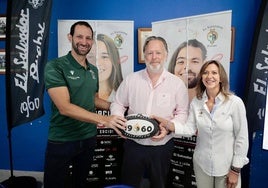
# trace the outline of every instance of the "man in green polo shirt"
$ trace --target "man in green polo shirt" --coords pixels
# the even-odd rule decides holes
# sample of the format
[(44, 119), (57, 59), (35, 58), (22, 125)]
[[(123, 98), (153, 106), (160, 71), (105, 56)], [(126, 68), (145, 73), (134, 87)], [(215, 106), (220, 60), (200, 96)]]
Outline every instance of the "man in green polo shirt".
[(115, 127), (125, 125), (126, 119), (119, 116), (103, 116), (95, 113), (95, 108), (104, 109), (109, 110), (110, 103), (98, 97), (98, 72), (97, 68), (86, 60), (86, 56), (92, 47), (93, 41), (93, 32), (92, 27), (86, 22), (80, 21), (72, 24), (68, 38), (72, 45), (71, 51), (66, 55), (50, 61), (46, 64), (45, 71), (45, 83), (46, 89), (52, 101), (52, 108), (46, 152), (44, 172), (44, 188), (63, 188), (65, 179), (68, 174), (69, 165), (72, 164), (73, 168), (72, 173), (75, 188), (81, 188), (86, 186), (86, 180), (92, 159), (96, 142), (96, 137), (97, 131), (96, 124), (100, 123), (109, 128), (113, 128), (118, 134), (122, 133)]

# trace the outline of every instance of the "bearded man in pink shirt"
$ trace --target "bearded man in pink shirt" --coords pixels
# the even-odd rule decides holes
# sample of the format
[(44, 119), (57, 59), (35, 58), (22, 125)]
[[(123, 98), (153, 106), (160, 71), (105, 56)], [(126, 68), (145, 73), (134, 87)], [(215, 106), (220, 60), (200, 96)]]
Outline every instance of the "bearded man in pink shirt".
[[(150, 36), (145, 41), (143, 49), (146, 68), (140, 71), (132, 73), (125, 78), (117, 90), (115, 98), (110, 107), (111, 114), (122, 116), (132, 114), (144, 114), (148, 116), (156, 115), (175, 123), (178, 122), (185, 122), (188, 114), (188, 91), (185, 85), (181, 79), (167, 71), (164, 66), (167, 60), (168, 52), (167, 42), (162, 37)], [(168, 174), (170, 165), (170, 161), (174, 146), (173, 139), (173, 133), (166, 132), (166, 129), (160, 129), (159, 133), (151, 138), (141, 139), (126, 139), (124, 145), (124, 152), (122, 168), (122, 183), (137, 188), (141, 186), (141, 182), (145, 173), (150, 182), (150, 186), (156, 188), (163, 188), (167, 187)], [(123, 129), (125, 128), (118, 125), (114, 128)]]

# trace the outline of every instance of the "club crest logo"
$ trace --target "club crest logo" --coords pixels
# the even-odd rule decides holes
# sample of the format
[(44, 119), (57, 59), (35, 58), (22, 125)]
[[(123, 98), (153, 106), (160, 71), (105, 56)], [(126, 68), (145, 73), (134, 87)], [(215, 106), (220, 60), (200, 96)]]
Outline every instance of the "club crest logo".
[(121, 47), (122, 43), (123, 45), (124, 39), (121, 34), (116, 34), (115, 38), (114, 39), (114, 45), (115, 43), (116, 47), (120, 48), (118, 47)]
[(39, 7), (41, 7), (43, 4), (44, 0), (28, 0), (28, 2), (31, 6), (32, 5), (33, 8), (36, 9)]
[(216, 29), (210, 29), (210, 30), (207, 35), (207, 40), (209, 41), (211, 45), (215, 43), (214, 42), (218, 39), (218, 33), (214, 30)]

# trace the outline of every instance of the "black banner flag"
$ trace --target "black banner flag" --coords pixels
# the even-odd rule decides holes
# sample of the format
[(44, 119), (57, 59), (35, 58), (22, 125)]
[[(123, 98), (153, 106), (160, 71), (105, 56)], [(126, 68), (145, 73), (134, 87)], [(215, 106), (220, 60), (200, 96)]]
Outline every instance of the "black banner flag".
[(29, 122), (43, 115), (44, 114), (43, 101), (44, 89), (43, 72), (45, 64), (47, 60), (49, 36), (50, 14), (51, 14), (52, 0), (41, 0), (37, 1), (27, 0), (8, 0), (7, 21), (7, 31), (6, 54), (7, 65), (6, 68), (6, 97), (8, 126), (9, 130), (18, 125)]
[(252, 49), (252, 53), (250, 58), (248, 75), (247, 79), (246, 96), (246, 101), (245, 99), (248, 121), (249, 127), (249, 131), (252, 132), (259, 130), (263, 130), (264, 121), (265, 117), (266, 95), (268, 74), (268, 7), (267, 0), (263, 0), (260, 8), (256, 27)]

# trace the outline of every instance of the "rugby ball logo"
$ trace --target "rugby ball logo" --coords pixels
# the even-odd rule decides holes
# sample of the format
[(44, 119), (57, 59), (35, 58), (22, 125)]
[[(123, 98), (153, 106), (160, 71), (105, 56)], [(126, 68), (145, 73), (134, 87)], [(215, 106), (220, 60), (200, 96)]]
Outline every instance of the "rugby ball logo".
[(156, 120), (149, 117), (145, 115), (141, 114), (132, 114), (125, 117), (127, 120), (126, 125), (126, 129), (121, 131), (123, 135), (129, 138), (136, 139), (142, 139), (149, 138), (153, 136), (158, 133), (159, 129), (159, 124)]

